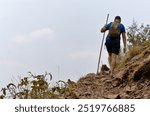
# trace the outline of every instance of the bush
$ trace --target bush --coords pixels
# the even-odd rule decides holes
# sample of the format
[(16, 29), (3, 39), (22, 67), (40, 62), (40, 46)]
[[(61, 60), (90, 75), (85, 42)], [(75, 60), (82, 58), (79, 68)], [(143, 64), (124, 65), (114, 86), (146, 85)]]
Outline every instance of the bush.
[(54, 87), (50, 87), (50, 83), (52, 79), (52, 75), (50, 73), (46, 73), (43, 75), (34, 75), (30, 72), (29, 71), (29, 76), (22, 79), (21, 79), (20, 83), (16, 84), (12, 83), (8, 84), (6, 87), (1, 89), (0, 98), (1, 99), (44, 99), (61, 98), (68, 98), (66, 97), (71, 96), (71, 98), (78, 98), (74, 92), (73, 93), (73, 89), (76, 87), (75, 83), (70, 80), (67, 81), (69, 82), (59, 81), (58, 81)]

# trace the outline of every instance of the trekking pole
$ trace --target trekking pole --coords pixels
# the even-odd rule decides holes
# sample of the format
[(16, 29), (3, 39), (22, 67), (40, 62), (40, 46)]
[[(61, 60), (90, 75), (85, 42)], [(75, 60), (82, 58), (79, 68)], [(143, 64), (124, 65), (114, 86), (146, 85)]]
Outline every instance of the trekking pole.
[[(100, 64), (102, 51), (104, 39), (105, 37), (105, 32), (104, 32), (101, 45), (99, 57), (98, 61), (97, 74), (99, 73)], [(106, 24), (108, 23), (109, 15), (110, 14), (107, 15)]]

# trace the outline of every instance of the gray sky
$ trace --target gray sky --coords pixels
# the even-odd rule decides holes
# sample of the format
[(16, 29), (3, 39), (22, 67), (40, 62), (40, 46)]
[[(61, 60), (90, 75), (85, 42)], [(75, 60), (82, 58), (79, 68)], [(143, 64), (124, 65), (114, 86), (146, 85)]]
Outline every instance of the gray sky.
[[(92, 72), (96, 72), (98, 58), (102, 34), (99, 33), (99, 29), (105, 24), (106, 15), (110, 13), (109, 21), (112, 21), (116, 15), (120, 15), (122, 18), (122, 23), (127, 27), (131, 25), (134, 18), (138, 23), (149, 24), (150, 18), (149, 13), (148, 15), (150, 0), (123, 0), (125, 1), (117, 0), (51, 0), (0, 0), (0, 67), (0, 88), (15, 78), (18, 79), (18, 76), (27, 76), (29, 71), (35, 74), (41, 74), (46, 71), (52, 73), (54, 77), (53, 80), (65, 80), (69, 78), (73, 80), (78, 80), (82, 76), (88, 73)], [(102, 60), (103, 63), (107, 63), (107, 53), (105, 48), (104, 50)]]

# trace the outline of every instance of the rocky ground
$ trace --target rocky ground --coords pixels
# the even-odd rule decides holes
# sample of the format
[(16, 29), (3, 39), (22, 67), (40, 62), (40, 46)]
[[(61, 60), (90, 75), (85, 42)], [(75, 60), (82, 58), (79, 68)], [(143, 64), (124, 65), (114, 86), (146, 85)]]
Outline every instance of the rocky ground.
[[(88, 74), (80, 79), (79, 79), (77, 83), (72, 83), (72, 87), (71, 94), (69, 92), (68, 95), (65, 91), (65, 98), (70, 98), (89, 99), (136, 99), (140, 99), (142, 98), (147, 99), (149, 98), (150, 100), (150, 47), (148, 46), (147, 46), (143, 48), (142, 52), (131, 59), (126, 59), (129, 61), (125, 64), (124, 68), (118, 70), (117, 68), (115, 71), (115, 78), (111, 79), (108, 73), (107, 68), (102, 69), (101, 73), (97, 75), (97, 74), (92, 73)], [(72, 94), (73, 92), (73, 96)]]

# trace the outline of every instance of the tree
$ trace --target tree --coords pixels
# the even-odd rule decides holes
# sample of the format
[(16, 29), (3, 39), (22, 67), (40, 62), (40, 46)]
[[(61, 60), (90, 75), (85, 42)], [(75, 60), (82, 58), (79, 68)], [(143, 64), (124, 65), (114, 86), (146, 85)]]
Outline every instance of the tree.
[(128, 30), (127, 34), (128, 38), (127, 40), (129, 43), (129, 47), (137, 46), (142, 44), (143, 43), (148, 40), (150, 40), (150, 25), (148, 24), (145, 26), (144, 24), (140, 24), (142, 25), (140, 26), (139, 27), (137, 23), (134, 19), (132, 25), (128, 27), (127, 32)]

